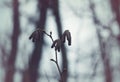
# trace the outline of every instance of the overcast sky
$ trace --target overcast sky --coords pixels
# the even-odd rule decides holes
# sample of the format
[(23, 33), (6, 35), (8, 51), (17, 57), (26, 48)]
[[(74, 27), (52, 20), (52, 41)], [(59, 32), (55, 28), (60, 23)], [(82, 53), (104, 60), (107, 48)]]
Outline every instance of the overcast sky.
[[(63, 28), (63, 31), (67, 29), (70, 30), (70, 31), (72, 35), (72, 46), (68, 47), (67, 46), (68, 52), (68, 58), (70, 70), (71, 75), (72, 74), (76, 73), (76, 65), (79, 70), (80, 69), (78, 73), (87, 73), (91, 74), (93, 70), (92, 70), (88, 67), (91, 65), (90, 61), (91, 61), (89, 57), (87, 59), (83, 60), (82, 60), (85, 56), (85, 58), (90, 55), (91, 55), (93, 51), (98, 49), (98, 45), (96, 33), (96, 28), (93, 22), (91, 12), (89, 8), (89, 4), (88, 0), (60, 0), (60, 8), (61, 20)], [(23, 69), (28, 61), (29, 55), (32, 51), (33, 46), (32, 42), (28, 40), (29, 35), (33, 32), (35, 28), (34, 25), (28, 23), (30, 22), (21, 14), (20, 19), (21, 25), (21, 29), (22, 33), (19, 38), (19, 51), (16, 64), (16, 67)], [(9, 37), (12, 33), (12, 10), (10, 6), (8, 7), (3, 6), (2, 2), (5, 0), (0, 0), (0, 43), (1, 45), (6, 44), (6, 47), (9, 52), (10, 48), (10, 41), (6, 38)], [(108, 23), (108, 20), (112, 19), (113, 16), (112, 16), (110, 7), (108, 1), (109, 0), (94, 0), (97, 5), (96, 7), (96, 11), (98, 16), (102, 22), (103, 23)], [(50, 49), (51, 43), (51, 39), (49, 42), (46, 36), (45, 39), (48, 45), (46, 46), (44, 46), (44, 50), (42, 63), (46, 63), (47, 64), (42, 64), (42, 69), (44, 74), (44, 71), (48, 70), (50, 74), (52, 74), (53, 70), (52, 72), (49, 68), (52, 68), (53, 65), (51, 66), (52, 63), (50, 63), (49, 59), (54, 58), (54, 51)], [(22, 4), (20, 7), (20, 12), (22, 12), (26, 14), (31, 16), (35, 17), (37, 16), (33, 16), (37, 13), (36, 7), (37, 3), (36, 0), (31, 0), (31, 1), (25, 4)], [(48, 32), (52, 31), (53, 32), (53, 36), (56, 40), (58, 38), (57, 35), (57, 29), (55, 21), (53, 16), (50, 10), (48, 10), (46, 26), (46, 31)], [(81, 58), (82, 62), (80, 61), (77, 65), (76, 62), (76, 61)], [(0, 71), (0, 80), (1, 78), (2, 74), (3, 74), (1, 70)], [(24, 0), (20, 0), (21, 4), (22, 3), (26, 2)], [(104, 35), (107, 36), (108, 32), (105, 32)], [(47, 54), (46, 52), (46, 50), (48, 50)], [(48, 68), (48, 69), (45, 67), (48, 66)], [(48, 54), (49, 52), (51, 55)], [(101, 82), (101, 81), (102, 80), (98, 81)], [(60, 59), (60, 54), (59, 57)], [(11, 0), (7, 0), (9, 1)], [(103, 12), (104, 10), (104, 14)], [(7, 37), (6, 35), (7, 33)]]

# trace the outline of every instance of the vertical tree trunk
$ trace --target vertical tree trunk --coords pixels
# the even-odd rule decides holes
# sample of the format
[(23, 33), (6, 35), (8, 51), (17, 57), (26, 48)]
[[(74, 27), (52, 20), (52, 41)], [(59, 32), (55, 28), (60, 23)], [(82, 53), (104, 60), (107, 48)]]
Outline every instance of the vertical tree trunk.
[(115, 13), (117, 22), (118, 22), (119, 28), (120, 31), (120, 13), (119, 8), (120, 4), (120, 0), (110, 0), (113, 13), (114, 12)]
[(18, 39), (20, 32), (19, 17), (19, 11), (18, 7), (19, 5), (18, 0), (13, 0), (13, 32), (11, 40), (12, 39), (11, 47), (12, 46), (9, 58), (8, 58), (6, 70), (5, 82), (13, 82), (13, 80), (15, 69), (14, 64), (15, 66), (15, 60), (17, 55), (18, 45)]
[(110, 0), (111, 4), (112, 10), (114, 13), (116, 17), (116, 20), (119, 26), (119, 34), (117, 38), (119, 46), (119, 50), (120, 48), (120, 8), (119, 10), (120, 4), (120, 0)]
[[(42, 56), (42, 53), (43, 49), (42, 51), (44, 40), (43, 35), (44, 37), (43, 33), (40, 38), (40, 41), (35, 43), (34, 49), (32, 54), (29, 60), (28, 67), (29, 65), (28, 69), (25, 70), (23, 77), (23, 82), (37, 82), (38, 76), (39, 78), (38, 70), (40, 61)], [(46, 16), (47, 12), (47, 7), (46, 0), (38, 0), (38, 8), (40, 11), (40, 16), (38, 17), (40, 17), (36, 25), (36, 28), (45, 29)]]
[(105, 82), (113, 82), (112, 72), (110, 64), (110, 60), (108, 59), (110, 59), (108, 54), (106, 52), (106, 46), (105, 42), (102, 41), (102, 38), (100, 34), (98, 28), (97, 30), (97, 34), (100, 48), (102, 61), (103, 61), (104, 70), (105, 78)]
[[(40, 41), (35, 43), (35, 47), (33, 51), (32, 55), (29, 62), (29, 68), (28, 68), (30, 75), (31, 82), (37, 82), (38, 74), (39, 63), (41, 59), (42, 55), (42, 50), (43, 52), (42, 47), (43, 49), (43, 42), (44, 44), (43, 40), (44, 42), (43, 33), (40, 38)], [(45, 28), (45, 24), (46, 18), (47, 8), (43, 8), (45, 9), (40, 9), (40, 15), (39, 22), (36, 27), (43, 29)]]
[[(53, 0), (51, 1), (52, 5), (51, 4), (53, 12), (53, 13), (55, 17), (55, 19), (57, 26), (58, 34), (60, 38), (62, 34), (62, 26), (60, 17), (59, 8), (59, 1), (57, 0)], [(64, 45), (63, 44), (61, 49), (62, 53), (62, 63), (63, 67), (62, 65), (62, 70), (63, 72), (65, 67), (66, 71), (65, 69), (64, 79), (64, 82), (67, 82), (68, 71), (68, 67), (67, 54), (66, 49)]]
[(97, 26), (101, 24), (100, 23), (98, 19), (97, 18), (94, 8), (95, 7), (94, 3), (90, 0), (90, 6), (93, 16), (93, 20), (96, 26), (96, 29), (97, 34), (100, 48), (102, 61), (103, 61), (104, 70), (105, 78), (105, 82), (113, 82), (113, 78), (112, 80), (113, 76), (112, 78), (112, 73), (110, 65), (110, 63), (109, 58), (110, 60), (108, 53), (106, 53), (106, 43), (102, 41), (102, 37), (101, 37), (99, 28)]

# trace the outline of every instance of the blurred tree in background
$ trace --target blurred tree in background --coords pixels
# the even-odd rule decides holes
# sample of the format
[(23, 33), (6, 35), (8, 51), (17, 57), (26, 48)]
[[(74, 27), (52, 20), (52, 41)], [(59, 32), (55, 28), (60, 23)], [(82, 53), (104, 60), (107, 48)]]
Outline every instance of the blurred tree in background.
[(19, 9), (18, 11), (19, 5), (18, 0), (14, 0), (12, 1), (13, 15), (13, 30), (11, 38), (11, 47), (12, 45), (10, 53), (7, 60), (5, 68), (6, 73), (5, 76), (5, 82), (13, 82), (14, 76), (15, 70), (16, 72), (15, 67), (15, 62), (17, 54), (18, 48), (18, 40), (20, 32), (20, 28), (19, 15)]
[(119, 82), (120, 78), (120, 20), (120, 15), (119, 11), (120, 1), (118, 0), (61, 0), (0, 0), (0, 18), (1, 16), (0, 25), (0, 64), (0, 82), (50, 82), (48, 81), (59, 82), (59, 77), (57, 69), (54, 64), (49, 61), (49, 59), (53, 58), (54, 52), (50, 49), (51, 43), (42, 33), (41, 36), (41, 40), (33, 44), (28, 38), (33, 31), (38, 28), (44, 29), (49, 32), (52, 31), (53, 35), (55, 39), (61, 36), (64, 30), (69, 29), (72, 35), (72, 47), (66, 49), (63, 45), (62, 48), (61, 53), (58, 54), (59, 60), (60, 65), (62, 70), (67, 69), (65, 77), (64, 75), (65, 82)]

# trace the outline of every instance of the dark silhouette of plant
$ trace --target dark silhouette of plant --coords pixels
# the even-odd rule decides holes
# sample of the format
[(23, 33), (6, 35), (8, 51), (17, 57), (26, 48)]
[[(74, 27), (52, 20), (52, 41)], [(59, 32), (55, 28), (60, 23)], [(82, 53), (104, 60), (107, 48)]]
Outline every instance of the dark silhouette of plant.
[(38, 29), (36, 30), (30, 35), (29, 39), (32, 39), (33, 42), (37, 42), (42, 38), (40, 36), (43, 34), (47, 35), (49, 37), (51, 37), (49, 38), (53, 41), (52, 42), (51, 48), (55, 48), (55, 55), (56, 59), (50, 59), (51, 61), (55, 63), (59, 72), (60, 77), (60, 79), (61, 77), (60, 82), (64, 82), (63, 75), (64, 77), (64, 72), (66, 71), (65, 67), (63, 71), (60, 70), (60, 67), (58, 63), (57, 51), (60, 52), (61, 47), (65, 42), (67, 39), (69, 47), (71, 44), (71, 32), (70, 34), (69, 30), (65, 30), (61, 37), (58, 39), (54, 40), (52, 36), (52, 32), (51, 31), (49, 35), (46, 31), (45, 31), (41, 29)]
[[(62, 34), (62, 27), (60, 15), (59, 8), (59, 0), (37, 0), (38, 4), (37, 5), (38, 12), (40, 12), (39, 17), (38, 15), (38, 19), (35, 23), (35, 26), (36, 28), (45, 29), (47, 15), (47, 11), (50, 10), (51, 10), (53, 15), (55, 19), (55, 22), (57, 26), (58, 36), (60, 37)], [(42, 32), (40, 36), (41, 37), (40, 41), (35, 39), (32, 41), (36, 41), (35, 44), (34, 48), (31, 54), (31, 56), (28, 63), (28, 68), (25, 69), (23, 75), (23, 82), (27, 82), (25, 81), (32, 82), (37, 82), (37, 80), (39, 76), (38, 70), (40, 61), (42, 57), (43, 47), (44, 37), (43, 39), (44, 35)], [(61, 49), (62, 56), (61, 54), (62, 60), (62, 71), (64, 68), (68, 69), (68, 63), (67, 56), (66, 47), (63, 45)], [(66, 77), (64, 77), (65, 81), (66, 82), (67, 82), (68, 70), (66, 72)]]

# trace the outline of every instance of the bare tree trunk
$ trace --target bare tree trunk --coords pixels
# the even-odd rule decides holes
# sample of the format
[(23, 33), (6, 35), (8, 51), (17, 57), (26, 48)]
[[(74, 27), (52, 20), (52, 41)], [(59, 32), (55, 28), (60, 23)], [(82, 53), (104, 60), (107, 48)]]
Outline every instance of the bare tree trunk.
[(112, 10), (115, 14), (116, 15), (116, 19), (119, 25), (119, 31), (120, 29), (120, 13), (119, 9), (120, 5), (120, 0), (110, 0), (111, 4)]
[(110, 64), (110, 60), (109, 56), (106, 52), (106, 43), (102, 41), (102, 38), (100, 34), (98, 28), (97, 30), (98, 40), (99, 42), (101, 54), (101, 57), (103, 62), (104, 70), (105, 78), (105, 82), (113, 82), (113, 78), (112, 80), (113, 76), (112, 78), (112, 72)]
[[(38, 74), (39, 63), (41, 59), (42, 55), (42, 49), (44, 41), (43, 43), (44, 40), (43, 35), (42, 33), (40, 41), (35, 43), (35, 47), (33, 51), (32, 55), (29, 62), (29, 68), (28, 68), (30, 75), (31, 82), (37, 82)], [(44, 29), (45, 25), (46, 18), (47, 8), (43, 8), (45, 9), (40, 9), (40, 15), (39, 22), (36, 27), (43, 29)]]
[[(52, 0), (51, 2), (51, 6), (53, 13), (54, 14), (57, 26), (58, 34), (60, 38), (62, 34), (62, 26), (60, 17), (59, 8), (59, 1), (57, 0)], [(63, 44), (61, 49), (62, 53), (62, 63), (63, 67), (62, 65), (62, 70), (63, 72), (65, 68), (66, 69), (65, 72), (64, 76), (64, 80), (62, 81), (67, 82), (68, 72), (68, 67), (67, 54), (66, 49), (64, 45)]]
[(116, 16), (116, 20), (119, 26), (119, 34), (117, 38), (119, 46), (119, 50), (120, 48), (120, 8), (119, 10), (120, 4), (120, 0), (110, 0), (111, 4), (112, 10)]
[(8, 58), (6, 70), (5, 82), (13, 82), (14, 75), (15, 69), (14, 64), (15, 66), (15, 60), (17, 55), (18, 45), (18, 39), (20, 32), (19, 16), (19, 11), (18, 7), (19, 5), (18, 0), (13, 0), (13, 30), (12, 39), (11, 37), (12, 41), (12, 44), (11, 42), (12, 46), (12, 47), (9, 58)]
[[(41, 35), (40, 39), (41, 37), (40, 41), (35, 43), (34, 49), (32, 54), (29, 60), (28, 67), (29, 65), (28, 69), (25, 70), (23, 77), (23, 82), (37, 82), (37, 80), (39, 76), (38, 71), (39, 65), (42, 55), (42, 49), (44, 41), (43, 43), (44, 40), (43, 35), (42, 33)], [(38, 0), (38, 8), (40, 11), (40, 17), (36, 25), (37, 29), (38, 28), (44, 29), (45, 27), (46, 17), (47, 9), (47, 5), (44, 4), (46, 4), (46, 0)]]
[[(108, 53), (106, 53), (106, 43), (102, 41), (102, 37), (101, 37), (99, 28), (97, 26), (100, 25), (100, 23), (98, 19), (97, 18), (94, 8), (95, 7), (94, 3), (90, 0), (90, 6), (93, 16), (93, 20), (96, 26), (96, 28), (98, 39), (101, 53), (101, 57), (103, 62), (104, 70), (105, 78), (105, 82), (113, 82), (113, 78), (112, 80), (113, 76), (112, 78), (112, 73), (110, 65), (110, 59)], [(102, 26), (103, 25), (101, 25), (101, 26)]]

